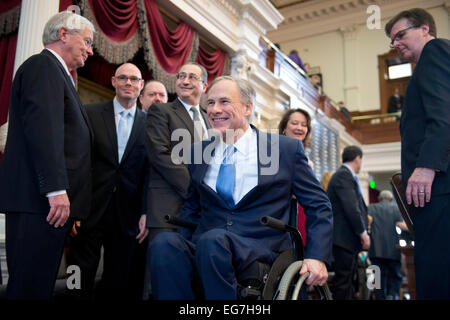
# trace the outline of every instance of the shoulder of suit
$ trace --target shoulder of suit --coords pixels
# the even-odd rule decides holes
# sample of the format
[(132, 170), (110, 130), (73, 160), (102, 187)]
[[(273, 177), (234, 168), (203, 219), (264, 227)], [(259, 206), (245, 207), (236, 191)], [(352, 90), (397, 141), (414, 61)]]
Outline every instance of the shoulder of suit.
[(35, 54), (31, 56), (26, 60), (22, 64), (19, 68), (18, 71), (23, 70), (29, 68), (35, 69), (37, 68), (40, 70), (44, 70), (47, 72), (53, 72), (49, 70), (49, 68), (53, 68), (58, 69), (60, 64), (56, 57), (52, 56), (52, 55), (49, 51), (49, 55), (42, 52), (41, 53)]
[(113, 105), (113, 100), (107, 100), (109, 101), (98, 103), (96, 103), (84, 105), (86, 111), (93, 112), (97, 111), (99, 112), (108, 106)]

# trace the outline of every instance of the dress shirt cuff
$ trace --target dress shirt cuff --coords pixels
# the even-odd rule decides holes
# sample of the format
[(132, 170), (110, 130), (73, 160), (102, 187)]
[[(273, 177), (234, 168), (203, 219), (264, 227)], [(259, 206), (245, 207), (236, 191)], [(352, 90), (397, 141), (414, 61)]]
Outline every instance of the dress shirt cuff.
[(46, 194), (46, 197), (56, 196), (59, 195), (66, 194), (66, 190), (60, 190), (58, 191), (50, 192)]
[(365, 230), (360, 234), (360, 238), (361, 237), (366, 234), (367, 234), (367, 230)]

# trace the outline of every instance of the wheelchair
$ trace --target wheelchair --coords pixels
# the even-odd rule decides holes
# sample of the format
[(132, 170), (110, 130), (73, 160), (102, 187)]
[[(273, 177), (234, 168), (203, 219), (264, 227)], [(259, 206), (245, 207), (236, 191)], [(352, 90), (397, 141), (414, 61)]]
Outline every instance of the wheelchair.
[[(306, 292), (300, 293), (306, 279), (309, 275), (309, 272), (300, 276), (299, 272), (302, 266), (304, 254), (303, 249), (303, 244), (300, 232), (296, 228), (270, 216), (263, 216), (260, 221), (263, 225), (280, 231), (289, 233), (293, 242), (293, 248), (282, 252), (277, 258), (272, 265), (265, 264), (259, 261), (255, 261), (247, 268), (237, 275), (238, 289), (238, 299), (247, 300), (308, 300), (310, 297), (319, 300), (332, 300), (332, 296), (328, 285), (308, 287)], [(196, 224), (177, 217), (166, 215), (165, 220), (169, 223), (174, 225), (192, 229), (196, 228)]]

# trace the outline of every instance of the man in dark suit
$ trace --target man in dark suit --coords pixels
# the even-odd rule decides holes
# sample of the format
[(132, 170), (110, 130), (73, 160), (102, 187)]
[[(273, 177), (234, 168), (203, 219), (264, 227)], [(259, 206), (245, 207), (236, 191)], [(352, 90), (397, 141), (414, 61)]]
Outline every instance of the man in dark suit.
[(334, 225), (333, 234), (333, 252), (335, 277), (333, 277), (331, 289), (333, 293), (333, 298), (339, 300), (349, 300), (354, 298), (354, 293), (352, 279), (357, 267), (356, 260), (357, 255), (362, 249), (368, 250), (370, 246), (370, 239), (367, 233), (367, 208), (362, 195), (362, 191), (356, 174), (359, 173), (362, 163), (362, 150), (356, 146), (349, 146), (343, 149), (342, 158), (342, 165), (331, 178), (327, 191), (333, 210)]
[(404, 59), (417, 63), (406, 91), (400, 126), (402, 147), (401, 156), (402, 178), (408, 204), (413, 203), (412, 214), (415, 238), (415, 266), (417, 293), (418, 299), (450, 299), (450, 247), (447, 242), (450, 225), (450, 174), (449, 169), (450, 151), (450, 40), (436, 38), (436, 29), (433, 17), (423, 9), (413, 9), (401, 12), (389, 21), (385, 28), (386, 34), (391, 40), (391, 46), (397, 49)]
[(252, 113), (254, 90), (244, 81), (224, 75), (214, 80), (208, 92), (207, 107), (208, 118), (217, 135), (212, 139), (192, 145), (189, 169), (191, 179), (188, 198), (181, 210), (181, 217), (199, 224), (193, 234), (182, 228), (180, 233), (167, 232), (158, 235), (150, 245), (150, 271), (154, 296), (158, 299), (194, 299), (191, 281), (196, 269), (201, 280), (206, 299), (237, 299), (236, 274), (244, 270), (255, 260), (271, 264), (282, 251), (292, 247), (289, 234), (260, 225), (260, 218), (267, 214), (288, 224), (292, 191), (305, 210), (307, 217), (307, 247), (303, 266), (300, 273), (311, 272), (306, 284), (323, 285), (327, 278), (327, 270), (325, 264), (331, 261), (332, 218), (331, 207), (327, 197), (308, 164), (300, 141), (289, 137), (263, 133), (248, 124)]
[(156, 103), (168, 103), (168, 96), (167, 91), (163, 83), (159, 81), (153, 80), (149, 80), (151, 81), (146, 82), (143, 89), (140, 94), (139, 99), (143, 112), (148, 113), (150, 106)]
[(137, 239), (140, 243), (144, 240), (148, 232), (145, 226), (146, 218), (146, 208), (148, 160), (145, 144), (145, 114), (135, 106), (143, 84), (141, 73), (137, 67), (129, 62), (118, 67), (112, 79), (112, 84), (116, 92), (115, 98), (111, 101), (86, 106), (86, 110), (93, 128), (95, 137), (92, 153), (93, 194), (91, 212), (88, 219), (75, 227), (69, 250), (68, 264), (81, 266), (81, 290), (71, 290), (75, 295), (82, 298), (92, 298), (95, 277), (101, 254), (101, 248), (104, 247), (104, 261), (102, 279), (100, 285), (99, 298), (111, 296), (115, 298), (121, 297), (132, 298), (129, 284), (131, 264)]
[[(172, 148), (179, 143), (180, 135), (183, 142), (190, 144), (200, 135), (196, 133), (202, 131), (205, 138), (209, 127), (205, 112), (199, 106), (201, 95), (205, 92), (207, 85), (207, 73), (203, 66), (193, 63), (187, 63), (181, 67), (178, 73), (175, 88), (177, 99), (167, 104), (155, 104), (151, 106), (151, 111), (147, 115), (148, 150), (150, 157), (150, 170), (149, 195), (148, 199), (149, 203), (147, 225), (149, 229), (149, 242), (153, 239), (155, 235), (162, 231), (174, 230), (173, 226), (164, 222), (164, 215), (170, 215), (177, 216), (180, 208), (186, 198), (189, 184), (189, 173), (186, 165), (177, 161), (172, 161), (178, 157)], [(199, 119), (194, 127), (194, 120), (198, 115)]]
[(56, 277), (61, 260), (65, 239), (71, 224), (71, 219), (85, 219), (89, 211), (91, 188), (91, 144), (92, 134), (88, 119), (78, 95), (70, 72), (83, 66), (88, 56), (93, 54), (92, 45), (94, 28), (91, 22), (81, 16), (63, 11), (49, 19), (45, 27), (43, 37), (44, 50), (25, 61), (17, 71), (12, 87), (8, 136), (5, 152), (0, 168), (0, 212), (6, 212), (6, 248), (9, 277), (7, 289), (7, 299), (51, 299)]
[(388, 105), (388, 113), (395, 113), (401, 111), (403, 103), (403, 96), (400, 95), (399, 90), (398, 88), (395, 88), (394, 95), (393, 95), (389, 98)]

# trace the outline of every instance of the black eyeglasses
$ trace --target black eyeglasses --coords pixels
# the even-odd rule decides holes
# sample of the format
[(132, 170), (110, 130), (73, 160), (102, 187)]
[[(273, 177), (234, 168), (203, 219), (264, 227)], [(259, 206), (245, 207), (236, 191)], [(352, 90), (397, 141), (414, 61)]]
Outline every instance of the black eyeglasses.
[(194, 81), (194, 80), (198, 81), (202, 81), (202, 79), (198, 76), (195, 74), (191, 73), (189, 74), (182, 72), (183, 73), (179, 73), (176, 75), (177, 79), (181, 80), (185, 80), (187, 77), (190, 81)]
[(142, 79), (135, 76), (128, 77), (124, 75), (120, 75), (116, 77), (117, 80), (122, 83), (127, 83), (129, 79), (132, 84), (136, 84)]
[(396, 33), (393, 39), (391, 39), (390, 47), (391, 49), (395, 47), (394, 46), (395, 41), (400, 41), (405, 35), (408, 30), (417, 28), (419, 28), (415, 26), (411, 26), (407, 28), (401, 30)]

